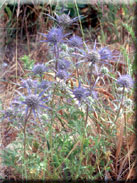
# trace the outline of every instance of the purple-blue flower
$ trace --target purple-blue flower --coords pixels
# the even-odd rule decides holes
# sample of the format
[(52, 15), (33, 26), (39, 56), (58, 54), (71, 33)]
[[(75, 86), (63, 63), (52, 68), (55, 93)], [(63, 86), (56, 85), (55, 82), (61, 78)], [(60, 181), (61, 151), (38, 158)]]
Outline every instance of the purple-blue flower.
[(58, 70), (56, 73), (56, 77), (60, 78), (61, 80), (65, 80), (69, 78), (69, 73), (65, 70)]
[(57, 22), (58, 25), (63, 27), (67, 27), (73, 24), (79, 20), (77, 19), (84, 17), (82, 16), (77, 17), (73, 18), (70, 18), (69, 13), (68, 14), (64, 14), (64, 13), (61, 15), (57, 15), (55, 12), (56, 17), (55, 19), (52, 15), (51, 17), (48, 13), (48, 16), (52, 19)]
[(40, 34), (46, 38), (46, 40), (42, 40), (41, 42), (47, 42), (51, 43), (55, 45), (57, 45), (57, 43), (61, 43), (65, 41), (63, 39), (68, 35), (70, 34), (65, 34), (64, 36), (63, 31), (63, 29), (61, 28), (57, 28), (55, 27), (51, 29), (48, 33), (49, 34), (39, 33)]
[(133, 87), (134, 82), (133, 81), (133, 80), (130, 75), (126, 74), (127, 75), (121, 75), (117, 80), (117, 84), (121, 86), (122, 87), (130, 88)]
[(109, 48), (105, 47), (101, 48), (100, 47), (99, 51), (98, 51), (101, 57), (101, 60), (110, 60), (117, 61), (115, 59), (121, 58), (120, 57), (120, 53), (119, 55), (115, 55)]
[(46, 73), (48, 70), (44, 64), (36, 64), (36, 66), (35, 64), (32, 70), (32, 72), (35, 74), (33, 75), (38, 75), (36, 74), (40, 75), (41, 78), (45, 71)]
[(100, 54), (102, 60), (107, 60), (112, 58), (112, 53), (107, 47), (103, 47), (105, 48), (101, 48), (99, 51), (99, 55)]
[(42, 80), (42, 81), (38, 86), (38, 88), (45, 89), (47, 89), (51, 86), (52, 82), (44, 80)]
[(4, 117), (5, 118), (15, 117), (15, 112), (13, 108), (14, 107), (9, 107), (9, 108), (3, 111)]
[(57, 66), (58, 70), (68, 70), (70, 66), (70, 62), (69, 61), (64, 59), (59, 59), (61, 60), (58, 60)]
[(20, 96), (24, 98), (24, 100), (22, 101), (20, 101), (20, 107), (24, 104), (26, 105), (25, 114), (28, 115), (28, 111), (31, 110), (32, 110), (32, 111), (34, 115), (35, 118), (36, 116), (36, 111), (39, 112), (40, 107), (47, 109), (51, 109), (50, 108), (44, 105), (42, 105), (49, 101), (48, 99), (50, 98), (47, 96), (43, 96), (45, 92), (47, 89), (44, 90), (38, 94), (37, 92), (37, 88), (33, 94), (31, 90), (28, 91), (28, 95), (24, 96), (23, 94), (18, 91), (17, 92)]
[(36, 88), (37, 86), (37, 81), (32, 80), (32, 79), (29, 78), (25, 80), (23, 78), (21, 81), (21, 87), (26, 88)]
[(84, 99), (90, 95), (90, 92), (86, 89), (80, 86), (82, 85), (79, 83), (79, 87), (78, 87), (73, 90), (72, 90), (74, 97), (75, 98), (80, 102)]
[(92, 50), (89, 50), (88, 46), (86, 51), (85, 51), (81, 49), (80, 48), (81, 54), (79, 56), (83, 58), (84, 60), (77, 62), (77, 66), (78, 65), (81, 63), (85, 62), (89, 62), (90, 64), (101, 63), (106, 64), (110, 64), (107, 62), (101, 61), (104, 60), (111, 58), (111, 51), (106, 48), (103, 48), (99, 50), (96, 49), (96, 40), (95, 42)]
[(79, 56), (84, 59), (84, 60), (77, 62), (77, 65), (81, 64), (79, 63), (87, 62), (91, 64), (96, 64), (94, 63), (100, 62), (101, 58), (99, 53), (95, 50), (90, 50), (92, 51), (87, 52), (83, 50), (81, 50), (82, 54), (82, 55)]
[(78, 48), (83, 46), (83, 42), (81, 38), (78, 36), (74, 35), (68, 40), (67, 41), (68, 45), (72, 47), (78, 47)]

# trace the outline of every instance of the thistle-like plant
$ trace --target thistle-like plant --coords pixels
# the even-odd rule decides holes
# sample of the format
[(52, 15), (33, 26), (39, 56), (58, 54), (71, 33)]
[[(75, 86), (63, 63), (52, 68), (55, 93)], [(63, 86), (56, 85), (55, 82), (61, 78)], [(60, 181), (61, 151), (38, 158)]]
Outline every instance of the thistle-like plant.
[(122, 75), (117, 79), (117, 83), (120, 87), (131, 88), (132, 88), (134, 83), (133, 80), (130, 75), (126, 74), (127, 75)]
[(42, 77), (45, 71), (46, 73), (48, 70), (48, 68), (43, 64), (36, 64), (36, 66), (35, 64), (32, 70), (32, 71), (34, 74), (35, 75), (39, 75), (41, 79), (42, 82)]
[(85, 57), (85, 61), (91, 63), (89, 64), (94, 64), (100, 61), (101, 58), (99, 54), (96, 50), (92, 50), (91, 52), (86, 53), (84, 59)]
[(61, 27), (57, 28), (58, 27), (54, 27), (46, 34), (42, 33), (38, 33), (40, 34), (46, 38), (46, 40), (39, 41), (42, 42), (48, 42), (54, 45), (57, 45), (59, 43), (63, 43), (64, 42), (64, 38), (71, 33), (67, 34), (65, 34), (63, 33), (63, 29)]
[(69, 37), (71, 38), (67, 40), (67, 44), (71, 47), (78, 48), (83, 46), (83, 42), (81, 38), (81, 37), (74, 35), (71, 37)]
[(21, 101), (18, 102), (20, 102), (19, 104), (21, 108), (24, 105), (26, 105), (25, 112), (26, 117), (28, 115), (28, 111), (31, 110), (32, 110), (32, 112), (35, 118), (36, 118), (36, 112), (38, 113), (40, 112), (40, 108), (50, 109), (50, 108), (42, 104), (46, 104), (44, 103), (48, 102), (48, 96), (43, 96), (44, 94), (47, 90), (47, 88), (41, 91), (39, 94), (37, 93), (38, 89), (36, 88), (34, 92), (30, 90), (28, 90), (28, 94), (26, 96), (21, 93), (22, 92), (17, 91), (17, 92), (21, 97)]
[(115, 121), (115, 124), (118, 118), (123, 104), (125, 91), (125, 88), (132, 88), (134, 84), (133, 80), (130, 75), (126, 74), (127, 75), (120, 75), (120, 77), (116, 80), (118, 81), (116, 81), (119, 86), (123, 88), (122, 93), (122, 97), (120, 102), (120, 106), (118, 111), (117, 114)]
[(81, 84), (79, 81), (79, 86), (72, 90), (71, 90), (73, 94), (75, 99), (76, 99), (80, 102), (83, 102), (81, 101), (87, 98), (85, 97), (88, 97), (91, 93), (86, 89), (82, 87), (81, 88)]
[(18, 91), (16, 92), (24, 99), (20, 101), (20, 103), (19, 107), (22, 108), (23, 105), (27, 106), (25, 108), (24, 125), (23, 134), (24, 132), (24, 157), (26, 157), (26, 128), (28, 120), (31, 115), (32, 112), (34, 116), (34, 119), (36, 119), (36, 118), (40, 112), (40, 108), (48, 109), (52, 109), (42, 104), (46, 104), (44, 103), (48, 102), (48, 96), (43, 96), (45, 92), (47, 89), (44, 90), (38, 94), (37, 95), (37, 90), (36, 88), (34, 93), (31, 92), (31, 90), (28, 90), (28, 94), (25, 96), (21, 93)]
[(85, 62), (88, 62), (90, 66), (91, 65), (94, 65), (92, 64), (99, 63), (108, 64), (108, 62), (104, 62), (104, 60), (107, 60), (115, 57), (116, 56), (112, 56), (112, 52), (106, 47), (102, 48), (98, 50), (96, 47), (96, 39), (95, 42), (93, 46), (93, 49), (91, 50), (87, 47), (86, 51), (85, 52), (82, 48), (81, 50), (80, 48), (81, 54), (77, 55), (79, 56), (84, 59), (84, 60), (77, 63), (78, 64)]
[(64, 14), (59, 15), (55, 13), (56, 18), (55, 18), (52, 16), (48, 15), (50, 14), (46, 14), (60, 26), (64, 28), (71, 26), (69, 25), (73, 25), (80, 19), (78, 18), (82, 18), (84, 16), (80, 16), (73, 18), (72, 18), (68, 15), (70, 15), (70, 11), (68, 14), (62, 13)]
[(21, 82), (21, 87), (19, 88), (26, 88), (28, 91), (29, 93), (29, 90), (33, 89), (31, 88), (36, 88), (38, 83), (36, 80), (33, 80), (29, 78), (27, 79), (22, 79)]
[(29, 89), (34, 88), (37, 86), (37, 81), (35, 79), (35, 81), (29, 78), (27, 79), (22, 79), (21, 82), (21, 87), (24, 88), (31, 88)]
[(107, 60), (112, 59), (112, 54), (111, 50), (106, 47), (102, 48), (98, 51), (101, 57), (101, 60)]
[(80, 56), (83, 60), (79, 62), (77, 62), (77, 66), (78, 65), (81, 63), (85, 62), (89, 63), (89, 66), (94, 65), (96, 63), (101, 62), (101, 57), (99, 53), (96, 49), (96, 41), (94, 46), (95, 47), (91, 50), (90, 51), (88, 47), (86, 51), (82, 49), (80, 49), (81, 54), (78, 54), (78, 56)]
[(68, 70), (70, 66), (71, 62), (70, 64), (70, 61), (63, 59), (59, 59), (58, 61), (58, 65), (57, 66), (58, 70)]
[(64, 70), (61, 70), (61, 69), (56, 72), (56, 77), (57, 77), (62, 80), (67, 80), (69, 78), (70, 74), (69, 75), (68, 71)]
[(38, 88), (44, 89), (48, 89), (50, 86), (51, 88), (52, 82), (46, 80), (42, 80), (40, 84), (39, 83)]
[(40, 42), (48, 42), (52, 44), (53, 44), (54, 51), (53, 51), (55, 58), (56, 62), (55, 66), (55, 70), (57, 70), (57, 62), (59, 58), (59, 53), (60, 51), (58, 43), (59, 44), (64, 42), (64, 38), (71, 33), (67, 34), (63, 34), (63, 29), (61, 27), (57, 28), (55, 27), (53, 28), (49, 31), (47, 35), (43, 33), (39, 33), (47, 39)]

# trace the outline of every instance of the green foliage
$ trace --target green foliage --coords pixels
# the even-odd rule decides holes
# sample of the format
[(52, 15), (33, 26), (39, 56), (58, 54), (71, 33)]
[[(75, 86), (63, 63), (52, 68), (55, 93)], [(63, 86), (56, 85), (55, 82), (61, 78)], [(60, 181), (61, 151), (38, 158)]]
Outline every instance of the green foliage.
[(31, 70), (32, 69), (35, 62), (35, 60), (30, 59), (30, 57), (26, 55), (24, 55), (24, 56), (20, 58), (24, 65), (24, 68), (27, 69)]
[(122, 23), (123, 27), (128, 31), (128, 33), (132, 38), (134, 42), (137, 40), (135, 36), (135, 32), (134, 32), (132, 27), (128, 24), (126, 23)]
[[(50, 88), (43, 94), (44, 99), (49, 94), (49, 100), (46, 105), (53, 110), (42, 109), (38, 111), (36, 109), (36, 118), (32, 115), (28, 116), (28, 120), (26, 124), (26, 132), (24, 128), (25, 109), (21, 108), (17, 115), (17, 123), (9, 121), (11, 126), (19, 131), (15, 140), (11, 144), (7, 146), (2, 155), (3, 162), (6, 166), (13, 167), (17, 172), (21, 174), (22, 178), (31, 179), (71, 179), (82, 179), (93, 180), (104, 179), (106, 172), (111, 172), (113, 167), (113, 173), (116, 177), (115, 167), (113, 165), (116, 161), (117, 146), (121, 140), (123, 144), (121, 146), (125, 148), (127, 139), (125, 138), (135, 134), (133, 127), (131, 127), (131, 119), (133, 115), (132, 104), (129, 99), (132, 97), (132, 89), (126, 91), (122, 93), (119, 89), (116, 83), (118, 75), (118, 70), (117, 65), (110, 67), (110, 63), (105, 66), (109, 69), (104, 74), (100, 73), (92, 76), (92, 82), (98, 81), (99, 83), (95, 91), (97, 90), (97, 98), (91, 96), (82, 102), (84, 103), (80, 103), (70, 94), (70, 89), (74, 88), (78, 80), (75, 76), (65, 81), (55, 79)], [(107, 5), (107, 13), (105, 12), (104, 16), (100, 17), (101, 31), (97, 41), (107, 46), (108, 36), (115, 36), (115, 40), (111, 40), (121, 42), (121, 24), (129, 34), (135, 42), (135, 35), (132, 26), (128, 25), (128, 16), (124, 18), (127, 20), (125, 24), (118, 21), (117, 13), (120, 7), (112, 4)], [(132, 75), (132, 59), (126, 49), (122, 44), (120, 51), (127, 64), (127, 73)], [(24, 68), (30, 70), (33, 68), (35, 61), (30, 58), (30, 56), (25, 55), (19, 59), (23, 62)], [(82, 66), (77, 69), (81, 70), (80, 79), (81, 83), (88, 86), (87, 75), (89, 67)], [(77, 8), (81, 5), (68, 4), (68, 8), (73, 10), (71, 15), (76, 17), (79, 13)], [(128, 155), (122, 149), (117, 164), (119, 166), (122, 160)], [(118, 134), (122, 123), (125, 123), (125, 130), (122, 137)], [(125, 6), (120, 5), (123, 9), (124, 13), (128, 13), (129, 9)], [(6, 9), (9, 17), (11, 20), (12, 12), (7, 8)], [(96, 7), (99, 11), (102, 11), (102, 6), (98, 3)], [(64, 49), (67, 55), (70, 55), (68, 49)], [(17, 97), (21, 102), (25, 101), (21, 97)], [(42, 92), (40, 88), (37, 88), (38, 92)], [(26, 137), (25, 149), (24, 147), (25, 135)], [(119, 122), (117, 119), (117, 114), (119, 114)], [(126, 123), (129, 119), (130, 123), (126, 125)], [(27, 92), (24, 87), (25, 96)], [(53, 72), (52, 68), (49, 72)], [(99, 77), (99, 81), (95, 79)], [(82, 26), (80, 31), (83, 31)], [(39, 85), (40, 80), (37, 80)], [(126, 166), (128, 166), (128, 160)], [(122, 121), (124, 117), (124, 122)]]

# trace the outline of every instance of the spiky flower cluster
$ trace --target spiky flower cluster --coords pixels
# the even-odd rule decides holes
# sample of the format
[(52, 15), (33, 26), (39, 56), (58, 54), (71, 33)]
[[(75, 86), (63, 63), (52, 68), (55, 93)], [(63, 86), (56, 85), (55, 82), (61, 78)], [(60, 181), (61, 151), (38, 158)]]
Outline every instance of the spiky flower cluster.
[(97, 51), (93, 50), (92, 51), (86, 54), (85, 57), (86, 61), (91, 63), (94, 64), (100, 61), (101, 58), (99, 53)]
[[(91, 73), (89, 77), (92, 78), (92, 74), (96, 73), (97, 78), (93, 84), (92, 86), (92, 83), (88, 77), (88, 83), (90, 83), (90, 87), (89, 85), (90, 90), (86, 89), (81, 86), (79, 76), (78, 78), (79, 82), (79, 86), (70, 91), (74, 94), (74, 98), (81, 102), (91, 95), (93, 99), (98, 97), (94, 89), (100, 77), (104, 76), (104, 74), (108, 74), (109, 72), (108, 68), (103, 66), (102, 68), (98, 69), (97, 65), (103, 60), (108, 60), (112, 58), (112, 52), (106, 47), (104, 47), (98, 50), (96, 48), (96, 39), (92, 50), (88, 49), (84, 50), (83, 47), (83, 43), (82, 39), (78, 36), (76, 35), (72, 35), (69, 39), (65, 40), (64, 39), (69, 34), (64, 34), (63, 32), (65, 27), (66, 27), (72, 24), (78, 20), (78, 17), (71, 19), (69, 15), (65, 14), (59, 15), (56, 14), (56, 18), (51, 18), (56, 21), (60, 27), (52, 27), (47, 34), (41, 33), (39, 33), (47, 39), (42, 41), (43, 42), (47, 42), (53, 44), (53, 48), (54, 60), (56, 62), (54, 71), (55, 71), (55, 83), (59, 81), (56, 78), (58, 78), (61, 80), (68, 80), (72, 74), (69, 73), (68, 70), (70, 68), (71, 62), (67, 60), (62, 56), (62, 59), (59, 53), (61, 51), (60, 44), (57, 43), (62, 43), (68, 45), (69, 47), (78, 48), (76, 49), (72, 49), (79, 54), (81, 60), (79, 62), (79, 58), (77, 59), (76, 68), (77, 72), (78, 70), (77, 65), (83, 62), (88, 63), (88, 72), (90, 72)], [(42, 79), (43, 74), (48, 71), (48, 68), (43, 64), (35, 64), (32, 70), (33, 74), (35, 75), (39, 75), (41, 78), (40, 83), (31, 79), (23, 80), (21, 85), (23, 88), (27, 88), (28, 94), (29, 95), (24, 96), (25, 100), (20, 103), (26, 105), (26, 110), (27, 112), (30, 108), (33, 112), (35, 116), (36, 111), (38, 111), (40, 107), (47, 108), (49, 107), (44, 106), (43, 103), (47, 102), (47, 97), (43, 96), (48, 90), (48, 89), (52, 87), (52, 82), (47, 81)], [(128, 75), (123, 75), (118, 78), (117, 83), (120, 86), (129, 88), (133, 86), (133, 82), (132, 78)], [(31, 90), (32, 90), (35, 89), (35, 90), (34, 94)], [(38, 94), (39, 90), (42, 93)], [(92, 72), (94, 68), (95, 72)], [(17, 103), (18, 106), (21, 105)], [(79, 73), (78, 71), (77, 74)]]
[(53, 28), (49, 31), (47, 35), (43, 33), (39, 33), (47, 39), (40, 42), (48, 42), (55, 45), (58, 43), (59, 43), (63, 42), (63, 38), (64, 38), (68, 35), (64, 35), (63, 33), (63, 29), (61, 28), (57, 28), (55, 27)]
[(71, 19), (69, 15), (65, 14), (60, 15), (60, 16), (56, 14), (56, 19), (59, 25), (62, 26), (68, 26), (72, 24), (73, 23), (73, 19)]
[(56, 74), (56, 77), (61, 78), (59, 79), (64, 80), (68, 79), (69, 75), (67, 71), (65, 70), (58, 70)]
[(45, 72), (48, 70), (44, 64), (36, 64), (36, 66), (35, 64), (32, 70), (32, 71), (34, 74), (35, 75), (39, 74), (37, 75), (42, 76), (44, 73)]
[(68, 14), (62, 13), (64, 14), (59, 15), (55, 13), (56, 17), (55, 19), (53, 16), (47, 15), (56, 22), (57, 22), (58, 25), (65, 28), (66, 27), (68, 27), (78, 21), (78, 19), (82, 17), (82, 16), (77, 17), (73, 18), (70, 18), (69, 13)]
[(79, 36), (73, 35), (67, 42), (69, 46), (74, 47), (82, 47), (83, 46), (83, 42), (81, 38)]
[(24, 101), (21, 101), (20, 105), (25, 104), (26, 106), (26, 115), (28, 114), (28, 110), (32, 110), (33, 113), (36, 118), (36, 111), (39, 112), (39, 109), (40, 107), (48, 109), (50, 108), (42, 104), (48, 102), (48, 97), (43, 97), (44, 94), (46, 90), (43, 90), (42, 92), (38, 94), (36, 93), (32, 94), (34, 93), (30, 93), (26, 96), (23, 97), (25, 97)]
[(79, 86), (73, 90), (72, 90), (74, 97), (75, 98), (80, 102), (85, 99), (87, 99), (85, 98), (91, 94), (87, 89), (86, 89), (80, 86), (82, 85), (79, 83)]
[(4, 113), (4, 118), (9, 118), (14, 116), (15, 114), (15, 112), (13, 108), (11, 107), (10, 107), (2, 113)]
[(27, 107), (33, 109), (33, 110), (38, 109), (40, 102), (40, 100), (39, 96), (33, 94), (29, 94), (31, 95), (26, 96), (24, 103), (25, 105), (26, 103)]
[(38, 88), (44, 89), (48, 89), (51, 85), (52, 83), (50, 81), (42, 80), (42, 81), (38, 86)]
[(25, 80), (22, 79), (21, 83), (22, 81), (21, 86), (24, 88), (33, 88), (34, 86), (34, 89), (37, 85), (37, 81), (32, 80), (32, 79), (29, 78)]
[(133, 87), (134, 82), (133, 81), (133, 80), (130, 75), (126, 74), (127, 75), (121, 75), (117, 80), (117, 84), (122, 87), (129, 88)]
[(70, 66), (70, 62), (69, 61), (64, 59), (60, 59), (58, 62), (57, 68), (59, 69), (57, 70), (68, 70)]
[(112, 53), (107, 47), (103, 47), (105, 48), (101, 48), (99, 51), (99, 55), (100, 54), (102, 60), (105, 60), (113, 58), (112, 57)]

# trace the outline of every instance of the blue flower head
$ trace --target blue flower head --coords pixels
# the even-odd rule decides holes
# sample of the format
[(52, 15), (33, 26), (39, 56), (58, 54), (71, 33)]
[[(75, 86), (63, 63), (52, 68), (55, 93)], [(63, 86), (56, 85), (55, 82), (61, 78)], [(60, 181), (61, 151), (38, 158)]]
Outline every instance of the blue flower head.
[(87, 51), (85, 51), (81, 49), (80, 50), (82, 54), (79, 56), (81, 57), (85, 60), (83, 60), (77, 63), (78, 66), (80, 63), (87, 62), (91, 64), (89, 65), (93, 64), (91, 65), (98, 63), (108, 64), (108, 62), (103, 62), (102, 60), (108, 59), (111, 58), (111, 51), (106, 48), (102, 48), (102, 49), (98, 51), (96, 48), (96, 40), (95, 42), (92, 50), (88, 50), (90, 49), (87, 47)]
[(75, 98), (80, 102), (91, 94), (90, 93), (87, 89), (81, 87), (81, 85), (79, 82), (79, 87), (75, 88), (72, 92), (73, 92), (74, 98)]
[(74, 47), (78, 47), (78, 48), (83, 46), (83, 42), (81, 38), (78, 36), (73, 35), (67, 42), (69, 46)]
[(58, 25), (64, 27), (68, 27), (73, 24), (77, 22), (79, 19), (80, 18), (84, 17), (82, 16), (77, 17), (73, 18), (70, 18), (69, 14), (70, 12), (68, 14), (62, 13), (64, 14), (59, 15), (55, 13), (56, 18), (55, 19), (52, 15), (51, 17), (48, 13), (48, 16), (56, 22), (57, 22)]
[(40, 107), (48, 109), (50, 109), (50, 108), (42, 104), (46, 104), (44, 103), (48, 102), (49, 97), (48, 96), (44, 97), (46, 96), (43, 96), (45, 92), (47, 89), (44, 90), (38, 94), (37, 92), (37, 88), (33, 94), (31, 90), (28, 91), (28, 95), (24, 96), (23, 94), (18, 91), (17, 92), (22, 98), (23, 96), (23, 101), (21, 100), (19, 104), (21, 108), (24, 103), (26, 105), (25, 114), (28, 115), (28, 111), (31, 110), (32, 110), (32, 111), (34, 115), (35, 118), (36, 116), (36, 111), (39, 112), (40, 108)]
[(42, 80), (42, 81), (38, 86), (38, 88), (44, 89), (48, 89), (51, 85), (52, 83), (50, 81)]
[(133, 87), (134, 82), (133, 81), (133, 80), (130, 75), (126, 74), (128, 75), (121, 75), (117, 80), (117, 84), (121, 86), (122, 87), (130, 88)]
[(15, 117), (15, 112), (13, 108), (11, 107), (9, 107), (9, 108), (4, 111), (3, 110), (4, 115), (4, 119), (5, 118)]
[(59, 70), (65, 70), (69, 69), (70, 65), (70, 62), (64, 59), (60, 59), (57, 64), (58, 71)]
[(101, 58), (98, 52), (94, 50), (93, 50), (85, 55), (86, 56), (85, 59), (88, 60), (86, 61), (91, 63), (94, 64), (100, 61)]
[(105, 48), (101, 48), (99, 51), (99, 55), (100, 54), (102, 60), (107, 60), (112, 58), (112, 53), (107, 47), (103, 47)]
[(25, 80), (23, 78), (21, 81), (21, 87), (26, 88), (31, 88), (29, 89), (33, 88), (36, 88), (37, 86), (37, 81), (32, 80), (32, 79), (29, 78)]
[(58, 70), (56, 74), (56, 77), (60, 78), (62, 80), (67, 80), (69, 77), (69, 75), (67, 71), (65, 70)]
[(39, 33), (47, 39), (40, 42), (48, 42), (52, 44), (57, 45), (57, 43), (61, 43), (65, 41), (63, 39), (69, 34), (65, 34), (64, 36), (63, 31), (63, 29), (61, 28), (57, 28), (55, 27), (51, 29), (48, 33), (49, 34)]
[(44, 73), (44, 72), (48, 71), (48, 70), (44, 64), (36, 64), (36, 66), (35, 64), (32, 70), (32, 72), (35, 74), (33, 75), (38, 75), (36, 74), (40, 75), (41, 78), (42, 76)]

